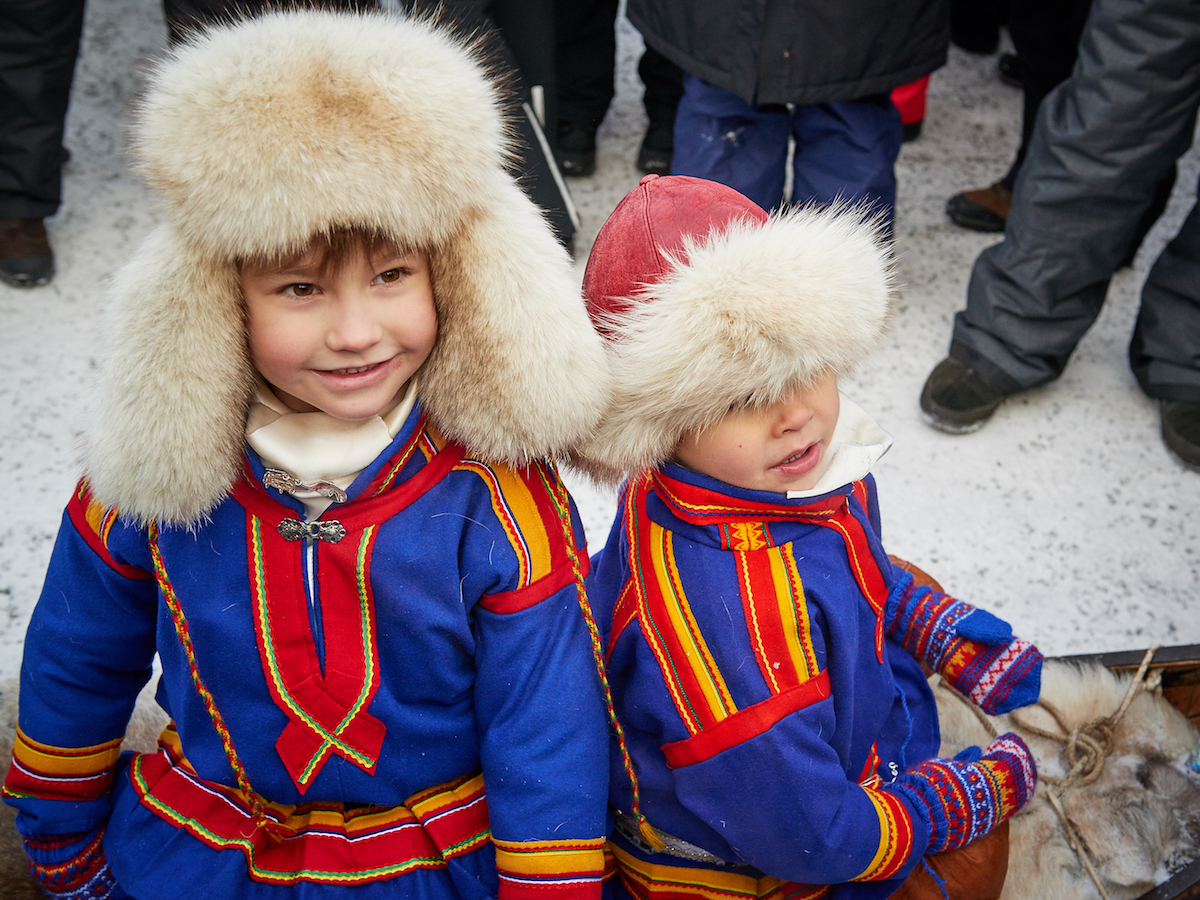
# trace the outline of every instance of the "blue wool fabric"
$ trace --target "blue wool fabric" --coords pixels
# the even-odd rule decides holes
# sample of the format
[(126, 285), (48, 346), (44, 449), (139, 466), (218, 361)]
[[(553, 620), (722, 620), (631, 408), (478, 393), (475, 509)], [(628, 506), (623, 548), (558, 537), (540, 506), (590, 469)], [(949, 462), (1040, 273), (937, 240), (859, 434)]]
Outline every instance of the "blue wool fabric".
[[(598, 897), (605, 821), (607, 743), (602, 695), (553, 489), (556, 476), (540, 462), (522, 471), (470, 458), (427, 426), (419, 403), (389, 448), (350, 486), (348, 503), (334, 505), (321, 519), (359, 523), (341, 543), (286, 541), (276, 527), (284, 517), (305, 518), (299, 501), (261, 483), (262, 465), (248, 450), (243, 476), (206, 522), (194, 529), (164, 528), (155, 534), (91, 503), (83, 484), (68, 508), (27, 636), (22, 667), (19, 754), (4, 791), (26, 835), (42, 836), (107, 828), (103, 845), (119, 884), (136, 897), (259, 900), (342, 897), (488, 900), (500, 891), (492, 837), (515, 849), (543, 840), (600, 861), (596, 872), (566, 871)], [(117, 747), (156, 650), (163, 665), (156, 698), (175, 723), (155, 754), (117, 759)], [(365, 836), (385, 842), (411, 834), (434, 845), (405, 864), (336, 878), (321, 874), (353, 863)], [(193, 663), (213, 699), (250, 786), (281, 824), (277, 834), (262, 834), (191, 671)], [(347, 841), (312, 839), (334, 813), (346, 819)], [(318, 655), (305, 604), (310, 591), (323, 628), (324, 656)], [(270, 858), (300, 846), (293, 870), (270, 870)], [(450, 816), (416, 802), (438, 786)], [(189, 646), (179, 638), (167, 587), (185, 616)], [(459, 838), (457, 821), (475, 822), (470, 843), (446, 846)], [(211, 836), (233, 814), (242, 816), (216, 846)], [(98, 760), (85, 778), (68, 776), (82, 760)], [(572, 508), (568, 516), (580, 546), (582, 532)], [(482, 770), (487, 801), (477, 783), (464, 780)]]
[(628, 828), (619, 829), (613, 844), (620, 877), (611, 883), (615, 897), (699, 899), (721, 892), (758, 891), (814, 900), (882, 900), (894, 893), (925, 854), (948, 847), (948, 813), (933, 798), (950, 781), (976, 788), (976, 777), (990, 778), (988, 790), (963, 796), (957, 806), (975, 815), (966, 825), (956, 819), (955, 837), (980, 835), (1010, 815), (1026, 795), (1004, 766), (935, 760), (940, 741), (934, 700), (917, 660), (885, 627), (885, 615), (914, 593), (951, 604), (943, 594), (914, 586), (911, 574), (890, 562), (881, 543), (875, 484), (871, 476), (819, 497), (789, 499), (779, 494), (741, 489), (670, 463), (625, 485), (619, 515), (604, 549), (594, 557), (588, 592), (605, 639), (610, 684), (633, 764), (639, 796), (635, 810), (632, 782), (614, 747), (610, 784), (610, 804), (627, 815), (640, 811), (650, 827), (693, 846), (682, 855), (659, 850)]

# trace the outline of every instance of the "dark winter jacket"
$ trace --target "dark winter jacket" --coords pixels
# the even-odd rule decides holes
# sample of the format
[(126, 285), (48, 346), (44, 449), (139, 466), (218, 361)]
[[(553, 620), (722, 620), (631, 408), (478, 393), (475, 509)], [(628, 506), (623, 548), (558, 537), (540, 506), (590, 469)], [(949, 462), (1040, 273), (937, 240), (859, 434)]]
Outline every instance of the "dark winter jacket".
[(629, 0), (627, 14), (648, 44), (688, 72), (713, 85), (734, 92), (751, 104), (786, 103), (804, 104), (855, 99), (881, 93), (930, 73), (944, 64), (949, 40), (949, 0), (687, 0)]

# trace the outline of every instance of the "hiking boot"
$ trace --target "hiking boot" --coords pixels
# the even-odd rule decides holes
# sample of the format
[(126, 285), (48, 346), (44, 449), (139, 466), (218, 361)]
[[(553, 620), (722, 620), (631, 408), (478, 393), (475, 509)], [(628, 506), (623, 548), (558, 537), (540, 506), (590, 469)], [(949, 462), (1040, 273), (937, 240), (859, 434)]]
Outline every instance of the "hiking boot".
[(954, 223), (965, 228), (981, 232), (1003, 232), (1012, 199), (1012, 191), (1003, 184), (998, 182), (986, 188), (963, 192), (951, 197), (947, 204), (947, 213)]
[(637, 168), (646, 174), (669, 175), (673, 153), (673, 123), (668, 123), (651, 121), (640, 148), (637, 159)]
[(1170, 451), (1186, 466), (1194, 471), (1200, 471), (1200, 403), (1162, 400), (1160, 404), (1161, 425), (1163, 439)]
[(54, 273), (54, 259), (42, 218), (0, 218), (0, 280), (14, 287), (33, 287), (48, 284)]
[(924, 386), (920, 399), (920, 406), (927, 422), (940, 431), (952, 434), (968, 433), (981, 428), (997, 409), (1005, 396), (990, 386), (975, 370), (953, 357), (947, 357), (933, 369)]
[(575, 177), (584, 177), (594, 173), (596, 165), (596, 157), (595, 128), (570, 122), (560, 122), (558, 128), (558, 143), (559, 165), (564, 175)]

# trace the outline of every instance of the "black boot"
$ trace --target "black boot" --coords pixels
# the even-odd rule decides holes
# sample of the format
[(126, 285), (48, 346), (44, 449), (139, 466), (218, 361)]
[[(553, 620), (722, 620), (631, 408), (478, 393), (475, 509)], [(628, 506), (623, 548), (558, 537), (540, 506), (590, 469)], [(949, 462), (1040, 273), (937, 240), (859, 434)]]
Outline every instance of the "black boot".
[(47, 284), (54, 274), (54, 262), (43, 220), (39, 218), (0, 218), (0, 280), (14, 287), (32, 287)]
[(594, 173), (596, 165), (596, 145), (595, 141), (596, 129), (590, 126), (564, 121), (559, 123), (558, 132), (558, 145), (559, 165), (564, 175), (575, 177), (584, 177)]
[(1190, 469), (1200, 472), (1200, 403), (1160, 400), (1161, 429), (1164, 441), (1173, 454)]
[(973, 368), (952, 357), (947, 357), (933, 369), (924, 386), (920, 399), (920, 406), (927, 421), (935, 428), (946, 433), (959, 434), (971, 432), (981, 428), (997, 409), (1004, 397), (1002, 393), (989, 385)]

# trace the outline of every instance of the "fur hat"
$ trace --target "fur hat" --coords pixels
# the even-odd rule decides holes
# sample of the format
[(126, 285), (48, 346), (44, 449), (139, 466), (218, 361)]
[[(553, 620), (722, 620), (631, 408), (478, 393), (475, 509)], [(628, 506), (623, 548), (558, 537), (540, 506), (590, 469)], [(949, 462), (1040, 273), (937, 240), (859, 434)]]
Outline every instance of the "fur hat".
[(771, 216), (729, 187), (695, 178), (647, 176), (616, 208), (597, 236), (585, 272), (583, 290), (594, 325), (607, 338), (615, 388), (601, 427), (576, 448), (573, 461), (599, 481), (612, 481), (667, 460), (685, 433), (710, 426), (737, 404), (769, 405), (827, 372), (844, 373), (860, 361), (882, 332), (892, 288), (892, 260), (877, 219), (858, 208), (798, 209)]
[(159, 64), (134, 118), (134, 149), (149, 183), (165, 201), (166, 219), (116, 277), (110, 319), (110, 360), (102, 376), (86, 465), (95, 496), (138, 520), (191, 525), (202, 519), (225, 495), (239, 467), (254, 373), (249, 359), (236, 262), (297, 252), (315, 235), (348, 226), (377, 231), (402, 246), (428, 250), (438, 323), (438, 341), (419, 374), (422, 402), (436, 427), (474, 454), (515, 464), (563, 450), (587, 435), (607, 400), (608, 378), (603, 346), (588, 322), (567, 257), (536, 208), (506, 171), (508, 140), (497, 91), (469, 48), (429, 23), (388, 16), (298, 11), (275, 13), (203, 33)]

